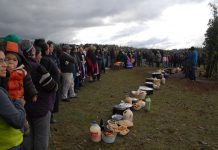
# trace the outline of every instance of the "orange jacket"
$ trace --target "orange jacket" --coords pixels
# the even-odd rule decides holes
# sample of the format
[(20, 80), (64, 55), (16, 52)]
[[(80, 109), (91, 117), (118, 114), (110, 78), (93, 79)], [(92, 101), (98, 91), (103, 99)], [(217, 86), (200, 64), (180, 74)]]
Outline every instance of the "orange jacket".
[(15, 100), (24, 99), (24, 79), (27, 73), (26, 74), (26, 70), (25, 70), (21, 67), (19, 67), (14, 70), (10, 71), (10, 76), (8, 80), (7, 86), (7, 90), (9, 95), (11, 98), (11, 99)]

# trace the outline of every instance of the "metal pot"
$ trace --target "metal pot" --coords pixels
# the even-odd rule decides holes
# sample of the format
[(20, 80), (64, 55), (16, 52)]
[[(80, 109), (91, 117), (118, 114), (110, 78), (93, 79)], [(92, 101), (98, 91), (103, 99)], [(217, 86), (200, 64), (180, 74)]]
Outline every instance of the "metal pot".
[(153, 75), (152, 76), (153, 78), (162, 79), (162, 74), (159, 72), (155, 72), (151, 74)]
[(153, 82), (145, 82), (145, 86), (152, 88), (154, 87), (153, 84)]

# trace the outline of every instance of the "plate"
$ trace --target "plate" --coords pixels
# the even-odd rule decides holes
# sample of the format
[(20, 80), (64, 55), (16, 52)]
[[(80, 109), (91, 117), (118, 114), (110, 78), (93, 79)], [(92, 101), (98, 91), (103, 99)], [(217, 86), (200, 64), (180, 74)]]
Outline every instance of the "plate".
[(138, 98), (132, 98), (132, 101), (136, 102), (137, 100), (138, 102)]
[(153, 89), (146, 86), (139, 86), (139, 89), (138, 90), (146, 91), (150, 91), (153, 90)]
[(146, 87), (146, 91), (153, 91), (153, 88)]
[(124, 108), (128, 108), (132, 107), (132, 104), (128, 103), (120, 103), (120, 105), (119, 103), (120, 107)]
[(156, 75), (160, 75), (162, 73), (160, 72), (154, 72), (151, 74)]
[(118, 114), (114, 114), (116, 115), (112, 115), (112, 119), (116, 120), (117, 121), (123, 119), (123, 116)]
[(144, 82), (147, 84), (153, 84), (153, 82)]
[(148, 87), (144, 86), (139, 86), (139, 89), (138, 90), (146, 91), (146, 88)]

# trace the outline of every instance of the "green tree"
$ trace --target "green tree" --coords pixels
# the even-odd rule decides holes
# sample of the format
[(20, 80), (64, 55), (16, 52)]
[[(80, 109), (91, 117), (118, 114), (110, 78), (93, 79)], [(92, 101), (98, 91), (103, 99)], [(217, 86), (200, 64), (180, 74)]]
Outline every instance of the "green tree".
[(214, 77), (217, 78), (217, 72), (218, 68), (217, 64), (218, 58), (218, 17), (217, 6), (214, 4), (210, 4), (212, 3), (208, 4), (211, 6), (213, 13), (213, 18), (209, 20), (208, 26), (209, 26), (207, 30), (205, 35), (205, 39), (204, 43), (205, 49), (207, 56), (207, 62), (206, 73), (206, 77), (210, 78)]

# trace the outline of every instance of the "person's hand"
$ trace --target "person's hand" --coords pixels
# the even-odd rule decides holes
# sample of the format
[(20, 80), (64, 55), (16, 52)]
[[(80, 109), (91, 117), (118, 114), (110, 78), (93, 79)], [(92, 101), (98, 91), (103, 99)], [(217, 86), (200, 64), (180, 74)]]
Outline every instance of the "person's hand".
[(22, 103), (22, 106), (24, 106), (26, 102), (25, 101), (24, 99), (23, 99), (18, 100)]
[(59, 87), (58, 88), (58, 84), (56, 84), (55, 88), (55, 92), (57, 92)]
[(35, 102), (37, 101), (38, 96), (36, 94), (34, 97), (33, 95), (32, 101)]

